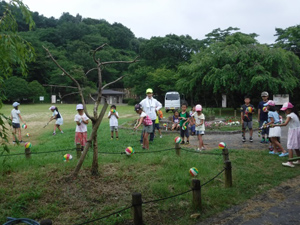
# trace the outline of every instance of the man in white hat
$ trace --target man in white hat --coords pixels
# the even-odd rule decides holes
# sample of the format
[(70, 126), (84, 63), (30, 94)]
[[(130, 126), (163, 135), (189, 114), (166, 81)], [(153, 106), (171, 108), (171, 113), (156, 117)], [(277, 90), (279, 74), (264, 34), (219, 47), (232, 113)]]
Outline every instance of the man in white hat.
[[(162, 108), (162, 104), (157, 100), (154, 98), (153, 97), (153, 90), (150, 88), (149, 87), (146, 91), (147, 97), (140, 102), (140, 103), (142, 106), (144, 112), (149, 116), (153, 123), (154, 125), (157, 115), (157, 111)], [(154, 134), (155, 126), (153, 126), (153, 131), (150, 135), (150, 142), (153, 141), (154, 138)]]

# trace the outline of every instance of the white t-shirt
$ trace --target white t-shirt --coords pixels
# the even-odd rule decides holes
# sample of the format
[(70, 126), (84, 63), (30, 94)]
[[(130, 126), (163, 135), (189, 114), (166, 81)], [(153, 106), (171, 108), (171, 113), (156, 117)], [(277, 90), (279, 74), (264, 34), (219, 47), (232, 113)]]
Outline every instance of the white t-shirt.
[[(112, 115), (111, 114), (111, 111), (109, 111), (108, 116), (110, 116), (111, 115), (111, 116), (109, 120), (110, 124), (110, 126), (118, 126), (118, 118), (114, 115)], [(118, 112), (116, 110), (116, 114), (119, 118)]]
[(13, 109), (11, 112), (12, 120), (13, 123), (20, 123), (20, 117), (19, 119), (20, 110)]
[[(77, 125), (76, 128), (75, 132), (87, 132), (87, 124), (86, 124), (82, 122), (79, 124), (81, 125)], [(78, 122), (82, 121), (84, 121), (82, 120), (86, 121), (90, 119), (86, 116), (85, 112), (83, 115), (76, 114), (74, 120), (75, 122), (80, 121)]]
[(156, 120), (156, 115), (157, 117), (156, 111), (157, 111), (162, 108), (162, 104), (154, 98), (152, 96), (150, 99), (147, 97), (140, 102), (140, 103), (142, 106), (144, 112), (149, 116), (151, 120)]
[(288, 124), (289, 129), (292, 129), (300, 127), (300, 122), (298, 116), (293, 112), (289, 114), (286, 116), (291, 118)]
[[(202, 112), (200, 116), (196, 113), (198, 112), (194, 113), (193, 117), (195, 118), (195, 126), (196, 124), (195, 130), (198, 131), (205, 131), (205, 121), (204, 123), (205, 117), (203, 113)], [(200, 121), (203, 120), (203, 124), (199, 126), (196, 125), (198, 125), (202, 122)]]

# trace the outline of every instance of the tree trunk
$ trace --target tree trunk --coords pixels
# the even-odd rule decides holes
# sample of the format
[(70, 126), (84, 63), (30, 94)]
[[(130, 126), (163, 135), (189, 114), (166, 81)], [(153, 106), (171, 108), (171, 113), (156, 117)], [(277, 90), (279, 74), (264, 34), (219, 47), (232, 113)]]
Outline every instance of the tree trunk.
[[(95, 125), (93, 122), (92, 132), (82, 153), (81, 157), (78, 162), (74, 171), (71, 176), (76, 177), (77, 177), (80, 169), (83, 163), (87, 153), (91, 145), (93, 140), (95, 140), (95, 136), (97, 136), (97, 131), (105, 114), (106, 110), (108, 106), (107, 102), (105, 102), (100, 114), (95, 123)], [(94, 165), (94, 160), (93, 161), (92, 171), (95, 171), (94, 166), (98, 172), (98, 159), (95, 163), (97, 165)], [(94, 148), (94, 155), (96, 154)], [(98, 148), (97, 151), (97, 156), (98, 154)]]
[[(97, 176), (99, 175), (98, 168), (98, 150), (97, 135), (97, 131), (96, 133), (93, 140), (93, 157), (92, 168), (91, 173), (93, 176)], [(94, 128), (94, 125), (93, 126)]]

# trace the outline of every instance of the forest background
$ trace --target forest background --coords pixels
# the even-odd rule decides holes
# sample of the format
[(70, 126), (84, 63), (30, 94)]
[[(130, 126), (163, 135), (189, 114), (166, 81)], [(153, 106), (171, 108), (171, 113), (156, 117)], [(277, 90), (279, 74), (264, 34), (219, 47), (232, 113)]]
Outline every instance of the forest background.
[[(129, 89), (134, 99), (125, 99), (125, 102), (134, 103), (145, 97), (145, 90), (150, 87), (154, 89), (155, 97), (163, 102), (164, 94), (168, 91), (179, 91), (190, 104), (200, 103), (207, 107), (221, 107), (222, 94), (226, 94), (228, 107), (238, 107), (243, 101), (244, 95), (250, 95), (255, 103), (259, 101), (261, 91), (267, 91), (271, 94), (289, 94), (291, 101), (297, 103), (300, 97), (295, 95), (299, 91), (300, 53), (300, 26), (296, 25), (285, 29), (276, 28), (274, 34), (277, 38), (274, 44), (260, 44), (256, 39), (259, 34), (252, 33), (250, 34), (240, 33), (239, 28), (231, 27), (223, 30), (219, 28), (213, 29), (203, 40), (193, 39), (189, 35), (181, 36), (170, 34), (163, 37), (154, 37), (147, 39), (135, 37), (134, 33), (124, 25), (119, 23), (110, 24), (104, 19), (83, 18), (78, 13), (75, 17), (66, 12), (58, 19), (45, 17), (37, 12), (32, 12), (32, 16), (35, 26), (31, 30), (24, 19), (19, 7), (12, 10), (18, 25), (18, 35), (31, 44), (35, 54), (35, 60), (27, 64), (28, 72), (26, 77), (22, 75), (23, 71), (17, 63), (13, 66), (12, 76), (6, 78), (0, 90), (6, 98), (5, 103), (10, 103), (14, 101), (27, 102), (38, 102), (41, 95), (45, 97), (45, 102), (49, 101), (52, 94), (65, 98), (72, 103), (80, 102), (78, 95), (73, 95), (72, 81), (65, 76), (47, 56), (43, 46), (49, 49), (60, 64), (83, 85), (86, 98), (97, 90), (97, 71), (92, 71), (86, 76), (87, 71), (93, 68), (92, 50), (106, 42), (109, 46), (102, 51), (99, 57), (107, 61), (114, 60), (130, 60), (139, 55), (139, 62), (134, 64), (120, 64), (107, 66), (103, 72), (103, 78), (104, 84), (115, 80), (119, 77), (125, 75), (124, 79), (110, 86), (110, 88)], [(7, 3), (3, 1), (0, 4), (0, 17), (2, 17)]]

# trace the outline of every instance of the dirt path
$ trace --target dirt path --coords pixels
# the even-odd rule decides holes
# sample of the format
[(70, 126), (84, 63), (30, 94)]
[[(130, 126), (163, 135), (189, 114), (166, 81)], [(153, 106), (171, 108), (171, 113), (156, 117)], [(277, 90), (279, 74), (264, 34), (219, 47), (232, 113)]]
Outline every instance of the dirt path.
[[(255, 197), (247, 201), (243, 204), (233, 207), (208, 219), (196, 224), (197, 225), (204, 225), (208, 224), (213, 225), (256, 225), (260, 224), (267, 225), (296, 225), (300, 224), (300, 176), (283, 183), (277, 187), (274, 188), (261, 195)], [(209, 149), (215, 148), (219, 142), (224, 141), (227, 145), (228, 149), (247, 149), (251, 150), (258, 149), (267, 149), (268, 144), (261, 144), (256, 130), (253, 135), (253, 143), (249, 143), (249, 134), (246, 134), (247, 140), (244, 144), (241, 140), (241, 133), (235, 134), (209, 134), (204, 136), (205, 146)], [(281, 143), (286, 150), (287, 134), (287, 128), (282, 128), (282, 134)], [(190, 141), (193, 148), (196, 148), (198, 143), (196, 137), (191, 137)]]

